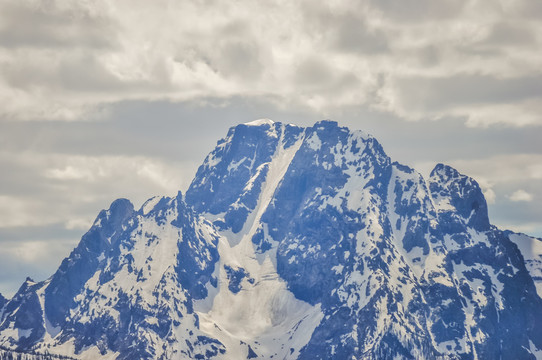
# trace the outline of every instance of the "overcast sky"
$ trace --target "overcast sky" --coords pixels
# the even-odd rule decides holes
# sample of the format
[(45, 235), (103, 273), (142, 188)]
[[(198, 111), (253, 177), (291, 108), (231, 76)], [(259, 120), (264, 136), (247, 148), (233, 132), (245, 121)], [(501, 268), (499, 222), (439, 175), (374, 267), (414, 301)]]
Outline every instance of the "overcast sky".
[(27, 275), (41, 281), (51, 275), (79, 240), (99, 212), (117, 198), (126, 196), (138, 207), (152, 195), (173, 195), (186, 189), (198, 165), (230, 126), (263, 117), (308, 126), (321, 119), (332, 119), (353, 129), (362, 129), (376, 136), (392, 159), (414, 167), (426, 175), (438, 161), (449, 164), (480, 182), (488, 201), (491, 221), (498, 226), (542, 237), (542, 1), (530, 0), (396, 0), (314, 1), (187, 1), (105, 0), (85, 1), (50, 0), (1, 0), (0, 9), (0, 292), (10, 297)]

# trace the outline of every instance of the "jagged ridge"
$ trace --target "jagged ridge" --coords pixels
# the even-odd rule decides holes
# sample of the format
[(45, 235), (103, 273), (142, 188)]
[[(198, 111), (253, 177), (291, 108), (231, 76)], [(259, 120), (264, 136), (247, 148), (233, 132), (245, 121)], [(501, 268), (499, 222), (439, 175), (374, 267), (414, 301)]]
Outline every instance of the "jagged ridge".
[(438, 163), (427, 181), (413, 169), (391, 161), (375, 138), (362, 132), (349, 130), (327, 120), (306, 128), (263, 120), (232, 127), (199, 169), (185, 197), (151, 199), (137, 212), (127, 200), (117, 200), (101, 214), (78, 246), (49, 280), (36, 283), (28, 279), (13, 298), (1, 304), (0, 341), (11, 348), (48, 350), (84, 358), (238, 358), (363, 359), (400, 358), (450, 359), (542, 358), (542, 316), (542, 300), (536, 286), (542, 283), (542, 248), (540, 240), (497, 229), (489, 223), (486, 202), (477, 182), (448, 166)]

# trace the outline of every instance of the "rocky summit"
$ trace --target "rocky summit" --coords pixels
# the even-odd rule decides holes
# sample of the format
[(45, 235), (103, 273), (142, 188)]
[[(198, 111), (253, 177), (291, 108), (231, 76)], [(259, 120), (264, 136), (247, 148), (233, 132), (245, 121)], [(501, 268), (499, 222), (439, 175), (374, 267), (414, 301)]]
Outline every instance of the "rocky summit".
[(328, 120), (306, 128), (264, 120), (234, 126), (203, 162), (185, 195), (151, 198), (138, 210), (126, 199), (115, 200), (108, 210), (102, 211), (78, 245), (48, 280), (36, 282), (28, 278), (10, 300), (0, 296), (0, 355), (27, 353), (30, 360), (53, 354), (82, 359), (542, 359), (542, 240), (496, 228), (489, 220), (486, 201), (477, 181), (444, 164), (437, 164), (427, 180), (412, 168), (392, 161), (375, 138), (361, 131), (352, 131)]

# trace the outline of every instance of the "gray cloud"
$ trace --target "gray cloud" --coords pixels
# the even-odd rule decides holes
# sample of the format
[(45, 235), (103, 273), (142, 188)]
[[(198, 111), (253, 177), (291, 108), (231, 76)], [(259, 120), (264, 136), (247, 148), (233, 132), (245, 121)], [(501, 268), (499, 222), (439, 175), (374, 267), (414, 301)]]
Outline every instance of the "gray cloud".
[(477, 104), (498, 104), (518, 102), (532, 98), (542, 98), (542, 75), (510, 78), (497, 78), (492, 76), (474, 75), (456, 75), (458, 76), (440, 77), (436, 78), (422, 77), (400, 78), (396, 80), (396, 85), (401, 93), (401, 99), (405, 106), (422, 107), (430, 111), (440, 111), (466, 105)]
[[(529, 121), (519, 122), (522, 126), (539, 124), (528, 105), (516, 101), (520, 93), (540, 90), (527, 79), (539, 77), (541, 56), (538, 51), (540, 26), (526, 15), (528, 0), (500, 6), (489, 0), (477, 0), (468, 5), (455, 1), (369, 1), (322, 4), (306, 2), (288, 4), (243, 2), (236, 5), (229, 3), (185, 3), (138, 2), (138, 13), (133, 11), (134, 3), (124, 1), (81, 3), (56, 0), (47, 4), (40, 2), (6, 2), (0, 17), (6, 25), (0, 31), (0, 96), (5, 99), (0, 116), (25, 120), (52, 119), (77, 120), (100, 116), (103, 107), (115, 102), (135, 100), (197, 100), (209, 97), (258, 96), (327, 114), (342, 106), (371, 106), (415, 120), (434, 116), (432, 108), (409, 104), (425, 94), (422, 89), (440, 85), (447, 87), (444, 92), (430, 92), (431, 101), (441, 103), (439, 117), (453, 117), (464, 120), (470, 109), (455, 110), (457, 98), (463, 93), (491, 102), (517, 102), (505, 112), (529, 117)], [(493, 123), (506, 124), (502, 119), (483, 121), (475, 118), (468, 123), (473, 126), (488, 126)], [(390, 87), (410, 82), (411, 91)], [(441, 94), (452, 94), (448, 103)], [(482, 91), (468, 91), (473, 85)]]
[(116, 31), (114, 23), (101, 14), (93, 14), (84, 6), (67, 8), (55, 0), (45, 3), (34, 3), (23, 1), (17, 2), (5, 1), (0, 6), (2, 14), (2, 24), (0, 28), (0, 46), (11, 48), (29, 47), (48, 48), (88, 47), (96, 49), (114, 47), (116, 43), (115, 35)]
[(254, 43), (243, 41), (234, 41), (224, 44), (221, 48), (219, 61), (217, 58), (218, 70), (228, 76), (232, 76), (240, 81), (252, 81), (256, 80), (261, 76), (264, 69), (261, 58), (260, 51), (257, 45)]
[(437, 2), (429, 0), (375, 0), (370, 2), (372, 6), (381, 11), (382, 15), (396, 21), (412, 22), (427, 21), (438, 21), (453, 18), (459, 16), (465, 6), (465, 2), (450, 0), (446, 0)]
[(36, 88), (41, 88), (45, 89), (50, 88), (54, 85), (54, 90), (64, 92), (85, 92), (108, 91), (122, 91), (134, 86), (133, 82), (126, 82), (122, 81), (109, 71), (96, 59), (94, 55), (87, 53), (79, 53), (69, 57), (65, 56), (59, 59), (51, 58), (42, 58), (43, 62), (36, 62), (36, 59), (29, 58), (24, 61), (9, 64), (2, 69), (1, 73), (8, 84), (15, 88), (23, 90), (32, 91)]
[(367, 14), (362, 11), (363, 7), (354, 5), (347, 8), (336, 9), (324, 6), (315, 8), (314, 3), (305, 3), (301, 10), (304, 17), (306, 31), (315, 39), (317, 44), (341, 52), (362, 55), (369, 55), (382, 54), (389, 51), (388, 40), (389, 35), (379, 27), (371, 26), (366, 19)]
[(376, 29), (369, 29), (362, 19), (360, 19), (351, 15), (346, 15), (338, 19), (338, 28), (333, 40), (338, 49), (349, 52), (355, 52), (363, 54), (377, 54), (389, 51), (387, 35), (382, 30)]
[(520, 1), (517, 8), (514, 9), (514, 13), (520, 17), (525, 17), (532, 20), (539, 21), (542, 16), (542, 3), (535, 1)]
[(501, 22), (493, 25), (491, 31), (486, 39), (484, 39), (484, 44), (487, 44), (495, 46), (531, 46), (536, 45), (537, 39), (533, 29), (526, 25), (507, 22)]
[(331, 68), (327, 64), (326, 62), (321, 60), (321, 58), (309, 58), (304, 61), (300, 62), (296, 71), (295, 72), (295, 82), (302, 86), (326, 86), (334, 80), (334, 74)]

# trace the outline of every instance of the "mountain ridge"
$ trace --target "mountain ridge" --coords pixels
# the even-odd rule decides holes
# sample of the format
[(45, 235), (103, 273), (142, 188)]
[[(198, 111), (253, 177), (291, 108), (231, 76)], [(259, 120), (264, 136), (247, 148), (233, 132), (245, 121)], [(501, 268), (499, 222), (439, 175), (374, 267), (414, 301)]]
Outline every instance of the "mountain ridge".
[(490, 224), (486, 202), (477, 181), (444, 164), (437, 164), (427, 180), (412, 168), (390, 160), (377, 140), (363, 131), (352, 131), (328, 120), (306, 128), (264, 120), (234, 126), (205, 159), (184, 196), (151, 198), (137, 211), (127, 199), (115, 200), (108, 210), (101, 211), (90, 230), (50, 279), (37, 283), (27, 280), (13, 298), (0, 305), (0, 343), (17, 350), (47, 350), (82, 358), (264, 358), (309, 359), (346, 358), (373, 359), (389, 357), (439, 359), (542, 358), (542, 318), (530, 314), (542, 314), (542, 248), (537, 239), (500, 230)]

